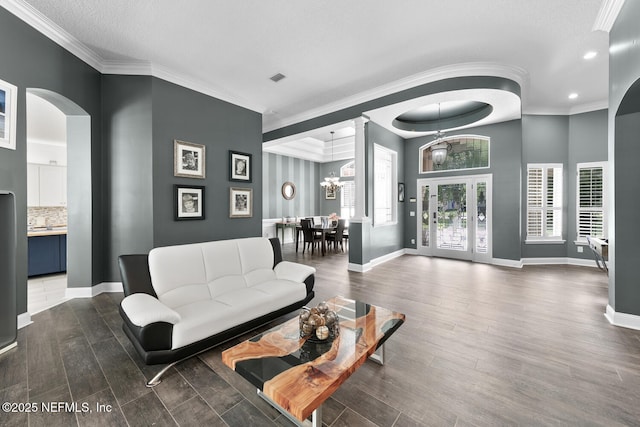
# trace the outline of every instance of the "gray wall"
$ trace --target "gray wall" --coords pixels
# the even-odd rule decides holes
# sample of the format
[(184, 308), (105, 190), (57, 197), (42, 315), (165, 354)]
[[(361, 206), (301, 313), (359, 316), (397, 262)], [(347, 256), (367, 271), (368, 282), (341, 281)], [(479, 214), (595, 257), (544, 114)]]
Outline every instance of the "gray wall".
[[(105, 245), (108, 249), (106, 281), (120, 281), (117, 265), (117, 255), (128, 253), (147, 253), (152, 247), (262, 235), (262, 167), (261, 118), (259, 114), (153, 77), (141, 76), (104, 76), (104, 120), (105, 162), (107, 166), (107, 181), (106, 192), (109, 196), (109, 214), (104, 224), (108, 231)], [(174, 139), (205, 145), (206, 159), (206, 179), (174, 177)], [(174, 221), (174, 184), (205, 186), (205, 220)], [(253, 216), (249, 218), (229, 218), (229, 188), (233, 187), (253, 188)], [(252, 154), (252, 183), (232, 182), (228, 180), (229, 149)]]
[[(319, 174), (320, 165), (315, 162), (265, 152), (262, 157), (263, 169), (263, 180), (262, 189), (263, 201), (262, 212), (265, 219), (269, 218), (296, 217), (320, 215), (319, 201), (321, 190), (319, 183), (323, 175)], [(291, 200), (284, 199), (281, 192), (282, 184), (287, 181), (293, 182), (296, 187), (296, 196)]]
[(145, 76), (127, 76), (105, 75), (102, 80), (103, 98), (103, 118), (105, 166), (105, 194), (110, 195), (105, 217), (105, 236), (109, 236), (104, 242), (108, 258), (108, 267), (107, 276), (113, 281), (120, 281), (117, 266), (117, 257), (122, 254), (147, 253), (153, 246), (153, 231), (154, 215), (153, 211), (152, 174), (153, 144), (151, 120), (152, 112), (152, 78)]
[[(260, 114), (153, 77), (152, 85), (153, 123), (153, 210), (154, 246), (159, 246), (262, 235), (262, 118)], [(174, 139), (206, 145), (206, 180), (173, 177), (174, 164)], [(191, 221), (174, 221), (174, 184), (205, 185), (205, 220)], [(229, 187), (253, 188), (253, 216), (249, 218), (229, 218)], [(229, 150), (252, 154), (251, 183), (229, 181)]]
[[(526, 234), (526, 207), (527, 163), (563, 163), (563, 175), (564, 189), (567, 190), (568, 175), (569, 116), (551, 116), (525, 115), (522, 119), (522, 139), (523, 143), (522, 156), (521, 214), (522, 228), (522, 258), (566, 257), (567, 251), (567, 243), (559, 244), (525, 244)], [(567, 204), (568, 200), (567, 191), (564, 191), (563, 214), (563, 238), (567, 240)]]
[[(326, 200), (326, 193), (324, 189), (320, 187), (319, 182), (329, 175), (332, 171), (338, 178), (340, 174), (340, 168), (354, 159), (349, 159), (347, 160), (341, 160), (320, 164), (320, 173), (319, 180), (317, 183), (319, 191), (319, 196), (320, 206), (317, 215), (327, 216), (332, 213), (336, 213), (340, 216), (341, 206), (341, 194), (338, 192), (335, 200)], [(353, 177), (349, 178), (340, 178), (340, 181), (353, 181)]]
[(567, 244), (567, 257), (574, 258), (593, 259), (591, 252), (587, 247), (583, 247), (583, 253), (577, 252), (577, 247), (574, 242), (577, 237), (576, 207), (577, 177), (577, 163), (608, 161), (607, 146), (607, 127), (608, 113), (606, 109), (597, 111), (569, 116), (568, 164), (568, 179), (566, 187), (567, 191)]
[(26, 166), (26, 88), (46, 89), (58, 93), (78, 105), (91, 116), (91, 143), (90, 158), (86, 159), (87, 167), (83, 176), (84, 182), (90, 182), (93, 194), (91, 210), (86, 211), (93, 214), (91, 248), (93, 269), (84, 286), (89, 286), (100, 282), (102, 278), (102, 264), (103, 254), (102, 225), (103, 199), (98, 196), (102, 194), (102, 165), (101, 128), (100, 124), (101, 108), (100, 74), (95, 70), (32, 28), (3, 8), (0, 8), (0, 50), (2, 57), (0, 64), (0, 78), (18, 87), (17, 134), (17, 150), (0, 149), (0, 190), (9, 190), (16, 194), (17, 246), (16, 259), (17, 313), (25, 313), (27, 308), (26, 285), (27, 281)]
[(416, 237), (415, 217), (409, 217), (409, 211), (417, 211), (417, 204), (409, 202), (410, 197), (418, 199), (417, 190), (417, 179), (484, 174), (493, 174), (493, 258), (516, 260), (521, 260), (520, 217), (520, 186), (522, 147), (522, 128), (520, 119), (503, 123), (472, 128), (463, 130), (460, 134), (470, 134), (490, 137), (490, 167), (486, 169), (467, 170), (456, 172), (437, 172), (425, 174), (418, 174), (418, 160), (420, 147), (434, 140), (432, 136), (411, 139), (406, 141), (405, 160), (406, 207), (405, 218), (407, 226), (404, 235), (404, 247), (416, 248), (416, 244), (411, 244), (410, 240)]
[(638, 213), (640, 209), (640, 203), (638, 199), (640, 192), (640, 170), (638, 166), (640, 125), (640, 111), (633, 114), (628, 114), (617, 117), (615, 135), (616, 154), (615, 158), (616, 174), (615, 198), (617, 202), (615, 209), (615, 220), (618, 231), (615, 236), (616, 255), (615, 260), (616, 275), (615, 304), (615, 310), (619, 312), (640, 315), (640, 288), (638, 284), (638, 270), (637, 263), (640, 258), (638, 222)]
[[(374, 144), (378, 144), (396, 152), (397, 154), (397, 181), (402, 183), (405, 172), (404, 164), (405, 152), (405, 143), (404, 139), (373, 122), (369, 122), (366, 127), (367, 161), (367, 187), (366, 191), (367, 197), (367, 211), (370, 218), (373, 222), (373, 207), (374, 199), (373, 158)], [(377, 226), (374, 224), (370, 231), (370, 245), (369, 260), (377, 258), (394, 252), (403, 248), (403, 240), (405, 221), (405, 203), (398, 203), (397, 219), (397, 223), (393, 225)]]
[(610, 33), (610, 46), (618, 49), (610, 49), (609, 100), (609, 159), (613, 158), (614, 181), (610, 187), (616, 189), (613, 209), (615, 213), (614, 221), (610, 230), (610, 256), (611, 262), (609, 288), (609, 304), (618, 312), (640, 315), (640, 291), (635, 264), (640, 257), (640, 249), (638, 242), (637, 212), (640, 207), (637, 197), (637, 183), (639, 182), (637, 162), (627, 163), (640, 157), (640, 147), (637, 143), (638, 137), (637, 125), (633, 123), (634, 117), (621, 117), (616, 121), (619, 107), (628, 90), (640, 77), (640, 43), (636, 43), (640, 36), (640, 1), (628, 1), (624, 4)]

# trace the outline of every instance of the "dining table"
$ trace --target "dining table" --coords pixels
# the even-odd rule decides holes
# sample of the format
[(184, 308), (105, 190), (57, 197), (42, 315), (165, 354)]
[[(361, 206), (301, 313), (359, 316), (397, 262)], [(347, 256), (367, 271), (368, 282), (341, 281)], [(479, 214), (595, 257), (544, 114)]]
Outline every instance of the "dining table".
[[(326, 236), (337, 229), (337, 225), (330, 224), (325, 226), (320, 224), (316, 224), (311, 227), (313, 231), (321, 233), (321, 252), (324, 257), (326, 250)], [(298, 252), (299, 242), (299, 236), (302, 231), (302, 227), (300, 223), (297, 223), (296, 228), (295, 238), (296, 246), (296, 253)]]

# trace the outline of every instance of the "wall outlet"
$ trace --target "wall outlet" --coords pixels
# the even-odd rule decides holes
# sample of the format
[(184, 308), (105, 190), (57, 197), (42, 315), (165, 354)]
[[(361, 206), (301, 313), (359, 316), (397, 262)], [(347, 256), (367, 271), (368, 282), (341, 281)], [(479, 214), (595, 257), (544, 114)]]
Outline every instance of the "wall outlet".
[(410, 211), (410, 217), (415, 217), (415, 211)]
[(415, 244), (416, 243), (416, 239), (412, 238), (411, 240), (411, 244)]
[(577, 246), (577, 252), (579, 253), (583, 253), (583, 246)]

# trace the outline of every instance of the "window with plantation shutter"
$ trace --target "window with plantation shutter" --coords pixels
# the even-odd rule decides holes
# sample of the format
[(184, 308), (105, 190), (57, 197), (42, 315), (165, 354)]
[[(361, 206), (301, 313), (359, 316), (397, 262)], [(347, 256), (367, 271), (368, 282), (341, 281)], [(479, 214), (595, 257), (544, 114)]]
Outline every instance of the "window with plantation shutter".
[(593, 163), (581, 163), (577, 164), (577, 233), (577, 242), (586, 242), (586, 236), (591, 236), (601, 238), (607, 238), (607, 224), (606, 211), (607, 207), (606, 198), (606, 162), (595, 162)]
[(395, 224), (397, 220), (397, 153), (394, 151), (380, 145), (374, 143), (373, 158), (373, 173), (374, 177), (373, 182), (373, 222), (374, 226)]
[(562, 241), (562, 232), (563, 184), (563, 164), (529, 164), (527, 168), (527, 223), (526, 227), (527, 233), (526, 239), (528, 243), (555, 241)]
[(345, 219), (352, 218), (355, 213), (355, 182), (352, 180), (345, 180), (342, 188), (340, 192), (341, 194), (341, 208), (340, 217)]

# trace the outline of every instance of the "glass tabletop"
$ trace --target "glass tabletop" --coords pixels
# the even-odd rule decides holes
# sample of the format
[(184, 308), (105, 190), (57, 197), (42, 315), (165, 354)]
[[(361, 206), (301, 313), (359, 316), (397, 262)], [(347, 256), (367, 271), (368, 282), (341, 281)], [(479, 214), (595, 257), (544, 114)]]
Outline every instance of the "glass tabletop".
[(329, 310), (337, 312), (340, 328), (339, 334), (332, 340), (314, 341), (300, 337), (300, 325), (297, 317), (254, 337), (223, 352), (222, 359), (225, 364), (233, 369), (273, 400), (301, 419), (307, 416), (318, 406), (368, 358), (405, 321), (405, 315), (384, 308), (338, 296), (326, 301)]

